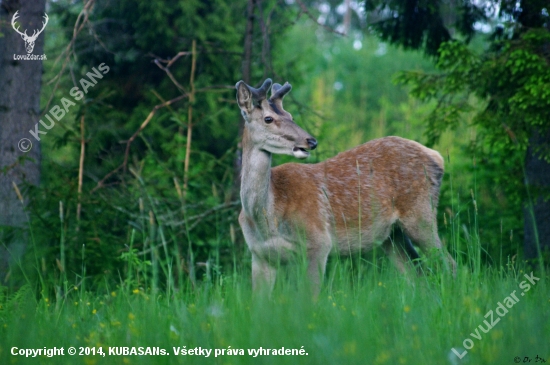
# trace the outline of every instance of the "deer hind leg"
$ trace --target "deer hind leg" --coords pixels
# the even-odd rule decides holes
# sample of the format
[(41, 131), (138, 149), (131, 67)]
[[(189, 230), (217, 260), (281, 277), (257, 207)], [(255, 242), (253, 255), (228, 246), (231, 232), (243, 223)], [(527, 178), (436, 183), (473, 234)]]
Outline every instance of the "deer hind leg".
[(271, 293), (274, 287), (275, 282), (276, 278), (276, 268), (272, 266), (269, 262), (257, 256), (256, 254), (252, 253), (252, 286), (254, 292), (262, 291), (266, 291)]
[(409, 238), (403, 232), (401, 228), (396, 224), (393, 228), (393, 234), (382, 244), (382, 248), (390, 260), (399, 271), (403, 274), (410, 276), (413, 266), (410, 261), (413, 261), (415, 266), (419, 264), (416, 260), (420, 258), (418, 253), (413, 246)]
[(435, 252), (441, 259), (446, 267), (452, 272), (453, 276), (456, 276), (456, 263), (448, 251), (443, 247), (438, 234), (436, 216), (436, 211), (429, 206), (422, 212), (426, 214), (418, 214), (402, 218), (400, 222), (404, 232), (411, 240), (419, 246), (423, 253), (429, 256)]

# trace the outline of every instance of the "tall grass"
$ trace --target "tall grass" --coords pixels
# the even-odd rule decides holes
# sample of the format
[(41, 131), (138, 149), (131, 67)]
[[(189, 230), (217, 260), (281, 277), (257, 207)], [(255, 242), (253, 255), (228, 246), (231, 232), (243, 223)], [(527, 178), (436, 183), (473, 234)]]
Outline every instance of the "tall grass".
[[(441, 270), (431, 271), (411, 281), (404, 278), (382, 257), (365, 265), (353, 265), (350, 259), (335, 258), (331, 260), (320, 297), (315, 302), (309, 295), (303, 264), (296, 267), (282, 267), (272, 296), (252, 294), (248, 266), (240, 264), (225, 273), (211, 271), (194, 285), (177, 285), (171, 280), (165, 290), (158, 289), (159, 285), (136, 287), (136, 266), (143, 265), (139, 258), (129, 256), (127, 275), (115, 288), (105, 284), (104, 290), (86, 291), (84, 271), (80, 280), (66, 285), (64, 290), (42, 290), (39, 296), (30, 283), (10, 295), (2, 291), (0, 317), (0, 363), (5, 364), (154, 364), (192, 363), (246, 364), (250, 363), (283, 364), (514, 364), (514, 357), (550, 360), (548, 341), (550, 337), (550, 296), (547, 289), (547, 279), (542, 278), (523, 295), (519, 283), (526, 280), (524, 267), (510, 260), (505, 265), (488, 268), (478, 265), (480, 246), (475, 234), (464, 237), (459, 215), (448, 222), (452, 245), (460, 253), (463, 248), (470, 259), (460, 262), (456, 280)], [(171, 355), (159, 356), (109, 355), (108, 347), (161, 347)], [(64, 347), (65, 356), (28, 358), (10, 354), (14, 346), (20, 349)], [(248, 349), (303, 349), (308, 355), (248, 355)], [(71, 356), (66, 353), (69, 347), (101, 347), (106, 355)], [(501, 319), (494, 310), (514, 291), (519, 300)], [(175, 348), (200, 348), (213, 350), (210, 356), (175, 356)], [(477, 327), (484, 321), (489, 310), (501, 320), (486, 334)], [(464, 353), (464, 339), (470, 339), (466, 346), (474, 345), (461, 360), (453, 351)], [(243, 349), (244, 355), (227, 355), (229, 350)], [(224, 350), (226, 355), (215, 357), (214, 349)], [(131, 253), (135, 237), (132, 233), (129, 244)], [(481, 339), (474, 338), (476, 327)]]

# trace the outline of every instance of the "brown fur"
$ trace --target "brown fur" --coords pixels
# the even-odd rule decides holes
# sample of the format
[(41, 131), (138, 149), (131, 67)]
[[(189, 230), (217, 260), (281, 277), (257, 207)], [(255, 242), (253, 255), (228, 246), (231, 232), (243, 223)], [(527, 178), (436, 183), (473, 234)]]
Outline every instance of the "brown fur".
[[(375, 242), (381, 243), (387, 238), (391, 224), (398, 222), (416, 222), (420, 216), (435, 224), (435, 214), (443, 170), (443, 159), (434, 157), (438, 153), (415, 142), (398, 137), (387, 137), (368, 142), (320, 163), (310, 165), (290, 163), (273, 168), (271, 180), (277, 208), (277, 218), (280, 222), (293, 220), (313, 229), (322, 229), (326, 222), (325, 212), (329, 212), (332, 228), (338, 243), (338, 250), (343, 253), (351, 248), (358, 249), (359, 221), (366, 236), (361, 239), (370, 249)], [(416, 232), (408, 227), (403, 227), (406, 233), (416, 236)], [(372, 225), (377, 225), (378, 229), (373, 230)], [(361, 206), (357, 203), (361, 197)]]

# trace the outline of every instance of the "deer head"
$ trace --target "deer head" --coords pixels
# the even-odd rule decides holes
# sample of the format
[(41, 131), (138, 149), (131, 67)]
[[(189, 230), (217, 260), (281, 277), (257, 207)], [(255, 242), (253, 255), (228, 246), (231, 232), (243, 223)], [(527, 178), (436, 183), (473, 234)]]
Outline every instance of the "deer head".
[(47, 24), (49, 19), (46, 13), (44, 16), (45, 22), (43, 22), (43, 27), (39, 31), (34, 29), (32, 36), (28, 36), (26, 33), (27, 29), (23, 32), (19, 31), (19, 27), (16, 28), (15, 22), (18, 17), (18, 12), (17, 10), (12, 19), (11, 23), (14, 30), (21, 35), (25, 43), (25, 46), (27, 53), (31, 54), (34, 48), (35, 42), (38, 37), (45, 28)]
[(236, 84), (238, 105), (245, 120), (245, 129), (250, 140), (255, 148), (274, 154), (286, 154), (302, 159), (309, 156), (309, 151), (315, 149), (317, 145), (317, 141), (294, 122), (291, 114), (284, 110), (282, 103), (284, 96), (291, 90), (291, 86), (288, 82), (283, 85), (273, 83), (271, 97), (267, 99), (267, 93), (272, 84), (272, 79), (266, 79), (259, 89), (254, 88), (241, 81)]

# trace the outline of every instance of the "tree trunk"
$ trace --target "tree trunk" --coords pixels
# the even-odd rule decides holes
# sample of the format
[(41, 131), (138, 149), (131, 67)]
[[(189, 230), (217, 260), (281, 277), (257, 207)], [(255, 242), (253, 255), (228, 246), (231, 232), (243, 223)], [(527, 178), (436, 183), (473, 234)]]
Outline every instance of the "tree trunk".
[(529, 140), (529, 146), (526, 157), (525, 170), (526, 168), (526, 182), (530, 191), (531, 201), (526, 204), (524, 210), (524, 254), (527, 259), (532, 259), (538, 257), (537, 239), (540, 246), (541, 252), (544, 256), (548, 255), (550, 248), (550, 200), (545, 201), (544, 197), (548, 198), (548, 194), (550, 194), (550, 164), (542, 159), (539, 154), (535, 153), (537, 147), (542, 147), (547, 154), (550, 143), (550, 130), (544, 133), (539, 133), (535, 132)]
[[(243, 81), (250, 85), (251, 81), (251, 70), (254, 22), (255, 18), (254, 16), (255, 0), (248, 0), (247, 7), (247, 20), (244, 37), (244, 48), (242, 66)], [(234, 168), (233, 175), (234, 179), (232, 199), (236, 199), (239, 195), (241, 179), (242, 149), (241, 141), (244, 128), (244, 120), (242, 115), (239, 120), (239, 140), (235, 158), (234, 161)]]
[[(40, 145), (29, 132), (39, 120), (40, 110), (40, 94), (42, 70), (42, 60), (15, 60), (13, 55), (28, 55), (24, 40), (11, 26), (13, 14), (18, 11), (17, 23), (21, 32), (27, 31), (27, 35), (32, 35), (34, 30), (40, 30), (43, 24), (45, 11), (45, 0), (22, 1), (16, 0), (2, 0), (0, 4), (0, 62), (0, 259), (0, 283), (4, 282), (10, 263), (24, 253), (26, 242), (25, 235), (8, 236), (7, 232), (15, 231), (7, 227), (23, 228), (27, 222), (24, 206), (16, 193), (14, 183), (22, 190), (26, 184), (38, 185), (40, 178)], [(44, 46), (44, 33), (36, 39), (32, 55), (42, 55)], [(23, 152), (30, 147), (32, 142), (32, 146), (29, 151)]]

